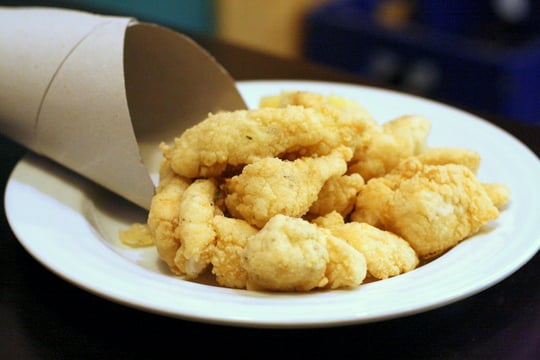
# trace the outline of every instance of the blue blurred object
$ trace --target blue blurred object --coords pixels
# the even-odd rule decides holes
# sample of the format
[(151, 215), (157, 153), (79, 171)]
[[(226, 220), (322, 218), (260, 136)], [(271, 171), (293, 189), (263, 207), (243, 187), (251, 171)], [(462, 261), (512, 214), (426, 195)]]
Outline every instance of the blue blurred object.
[(502, 115), (521, 121), (540, 124), (540, 2), (523, 0), (438, 1), (374, 0), (342, 0), (331, 2), (315, 9), (307, 16), (304, 54), (307, 59), (353, 72), (423, 96), (443, 101), (475, 111)]

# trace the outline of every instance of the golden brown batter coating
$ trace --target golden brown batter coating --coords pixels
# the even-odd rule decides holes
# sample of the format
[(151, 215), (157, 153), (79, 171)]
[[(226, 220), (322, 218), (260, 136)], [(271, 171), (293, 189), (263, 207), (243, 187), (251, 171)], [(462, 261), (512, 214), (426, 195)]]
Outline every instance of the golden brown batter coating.
[(204, 271), (210, 263), (213, 247), (215, 242), (216, 234), (212, 222), (214, 215), (220, 211), (215, 205), (214, 199), (218, 190), (216, 182), (212, 179), (197, 179), (183, 192), (179, 200), (179, 205), (178, 214), (179, 222), (175, 233), (180, 241), (180, 246), (177, 251), (174, 258), (174, 263), (182, 274), (183, 274), (189, 279), (195, 278)]
[(312, 108), (308, 109), (300, 106), (289, 106), (284, 108), (269, 108), (249, 110), (242, 110), (212, 114), (206, 119), (183, 133), (180, 137), (176, 138), (172, 146), (162, 145), (164, 156), (170, 161), (171, 167), (177, 174), (190, 178), (220, 176), (228, 166), (239, 166), (252, 163), (263, 158), (283, 156), (293, 154), (301, 156), (326, 155), (339, 146), (347, 146), (354, 150), (357, 133), (363, 129), (363, 123), (351, 118), (336, 119)]
[(333, 211), (339, 212), (342, 216), (346, 216), (353, 210), (356, 200), (357, 195), (364, 184), (363, 178), (358, 174), (352, 174), (329, 178), (320, 191), (316, 200), (311, 206), (308, 213), (312, 216), (321, 216), (329, 213)]
[(408, 272), (416, 268), (419, 263), (419, 259), (416, 253), (409, 243), (400, 237), (390, 232), (379, 229), (366, 223), (350, 222), (331, 229), (334, 235), (346, 240), (348, 243), (365, 256), (367, 264), (367, 270), (371, 276), (377, 279), (384, 279)]
[(247, 284), (247, 272), (243, 266), (243, 251), (247, 244), (248, 238), (256, 234), (259, 230), (243, 220), (226, 217), (222, 215), (216, 215), (213, 220), (214, 228), (216, 232), (216, 244), (211, 258), (212, 272), (216, 277), (217, 283), (223, 286), (231, 288), (245, 288)]
[(413, 157), (403, 162), (387, 176), (370, 180), (361, 191), (357, 199), (356, 209), (351, 218), (355, 221), (367, 223), (395, 233), (408, 241), (421, 258), (429, 258), (440, 254), (478, 231), (482, 225), (498, 217), (499, 211), (494, 205), (484, 187), (478, 180), (470, 169), (462, 165), (451, 164), (443, 165), (425, 165), (418, 159)]
[(348, 171), (350, 173), (358, 173), (367, 181), (372, 178), (380, 177), (391, 171), (395, 167), (403, 160), (407, 158), (424, 152), (427, 148), (427, 140), (431, 127), (431, 122), (423, 116), (405, 115), (387, 122), (377, 128), (373, 128), (363, 133), (356, 149)]
[(295, 217), (300, 217), (307, 213), (311, 206), (317, 199), (319, 193), (329, 178), (343, 175), (347, 168), (346, 162), (352, 154), (351, 150), (346, 147), (340, 147), (328, 155), (319, 157), (304, 157), (291, 161), (283, 160), (276, 158), (265, 158), (245, 166), (241, 174), (233, 177), (227, 181), (225, 186), (227, 194), (225, 201), (227, 209), (234, 217), (241, 218), (261, 229), (268, 220), (277, 214), (282, 214)]
[(319, 287), (323, 287), (329, 282), (326, 276), (327, 264), (330, 258), (327, 246), (327, 236), (315, 225), (301, 219), (282, 215), (276, 215), (254, 236), (249, 239), (244, 255), (246, 262), (245, 267), (248, 273), (248, 289), (259, 289), (279, 291), (308, 291)]
[(174, 261), (175, 256), (177, 251), (180, 246), (180, 239), (178, 238), (177, 229), (179, 222), (179, 212), (181, 196), (190, 184), (190, 181), (175, 174), (174, 176), (166, 177), (164, 181), (161, 181), (157, 191), (152, 200), (147, 220), (148, 226), (158, 253), (160, 257), (169, 267), (174, 273), (179, 274), (181, 273)]

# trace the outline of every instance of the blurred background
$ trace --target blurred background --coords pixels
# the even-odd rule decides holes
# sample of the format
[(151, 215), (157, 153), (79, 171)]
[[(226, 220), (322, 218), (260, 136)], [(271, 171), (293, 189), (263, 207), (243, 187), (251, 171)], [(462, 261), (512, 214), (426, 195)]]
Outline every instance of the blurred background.
[(397, 89), (441, 101), (473, 111), (509, 117), (516, 120), (540, 125), (540, 0), (271, 0), (90, 0), (8, 1), (0, 0), (0, 5), (19, 6), (52, 6), (84, 10), (104, 14), (132, 16), (142, 21), (154, 22), (188, 34), (216, 38), (284, 58), (306, 60), (355, 74)]

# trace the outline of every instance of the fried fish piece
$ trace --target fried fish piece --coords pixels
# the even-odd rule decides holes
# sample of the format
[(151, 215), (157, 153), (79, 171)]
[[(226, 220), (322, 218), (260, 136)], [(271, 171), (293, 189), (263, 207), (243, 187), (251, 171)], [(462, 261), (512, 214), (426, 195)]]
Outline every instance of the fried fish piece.
[(481, 161), (480, 154), (474, 150), (461, 148), (439, 147), (431, 147), (415, 156), (423, 163), (429, 165), (459, 164), (468, 167), (473, 173), (477, 174)]
[(483, 186), (491, 200), (494, 205), (495, 206), (500, 209), (507, 205), (510, 200), (510, 191), (509, 187), (503, 184), (499, 183), (482, 183)]
[(304, 157), (291, 161), (274, 158), (265, 158), (245, 166), (242, 173), (226, 180), (225, 185), (226, 196), (225, 201), (226, 207), (233, 217), (245, 219), (249, 223), (259, 228), (263, 227), (268, 220), (278, 213), (295, 217), (300, 217), (308, 212), (327, 180), (333, 177), (342, 175), (346, 172), (347, 166), (346, 162), (352, 155), (352, 151), (346, 147), (340, 147), (328, 155), (319, 157)]
[(367, 222), (382, 229), (390, 231), (406, 239), (421, 258), (431, 258), (444, 252), (466, 238), (478, 232), (483, 225), (499, 216), (499, 211), (482, 185), (471, 170), (465, 166), (453, 164), (439, 165), (425, 165), (418, 159), (413, 157), (404, 161), (387, 176), (370, 180), (359, 193), (355, 210), (351, 215), (352, 221)]
[(337, 226), (331, 229), (332, 234), (344, 240), (365, 256), (367, 264), (367, 270), (371, 276), (377, 279), (384, 279), (408, 272), (416, 268), (419, 263), (419, 259), (416, 253), (407, 241), (393, 233), (379, 229), (366, 223), (350, 222)]
[(362, 132), (369, 128), (378, 126), (378, 124), (366, 108), (356, 101), (345, 97), (332, 94), (326, 95), (310, 91), (284, 91), (277, 95), (263, 97), (259, 104), (261, 108), (272, 107), (302, 106), (306, 108), (313, 108), (335, 118), (346, 117), (354, 119), (360, 122), (363, 125)]
[(329, 259), (327, 264), (326, 275), (329, 283), (324, 287), (329, 289), (348, 288), (356, 288), (363, 282), (366, 277), (368, 268), (366, 258), (364, 254), (342, 238), (329, 234), (327, 238), (327, 246), (329, 255)]
[(350, 216), (352, 221), (360, 222), (364, 222), (380, 228), (384, 226), (382, 222), (382, 212), (384, 208), (383, 204), (393, 195), (393, 182), (388, 179), (388, 176), (371, 179), (358, 191), (354, 209)]
[(326, 214), (316, 217), (311, 220), (311, 222), (317, 225), (322, 228), (331, 229), (339, 226), (344, 224), (345, 222), (343, 215), (336, 211), (333, 211)]
[(242, 166), (267, 157), (284, 157), (287, 153), (297, 156), (326, 155), (339, 146), (347, 146), (354, 150), (357, 133), (363, 129), (362, 123), (350, 117), (334, 118), (312, 108), (305, 108), (301, 106), (288, 106), (284, 108), (269, 108), (223, 112), (209, 115), (206, 119), (185, 131), (180, 137), (175, 138), (172, 146), (162, 143), (161, 147), (164, 157), (169, 160), (172, 170), (178, 174), (190, 178), (219, 176), (230, 166)]
[(152, 199), (147, 219), (147, 224), (157, 251), (159, 256), (169, 267), (173, 273), (178, 274), (181, 273), (174, 261), (175, 256), (177, 251), (180, 246), (180, 239), (178, 238), (177, 229), (179, 221), (180, 197), (192, 181), (174, 174), (173, 174), (163, 178), (156, 190), (156, 192)]
[(362, 134), (355, 151), (353, 158), (350, 163), (348, 173), (358, 173), (367, 181), (372, 178), (383, 176), (394, 168), (403, 160), (407, 158), (424, 152), (427, 148), (427, 140), (431, 127), (431, 123), (426, 117), (415, 115), (404, 115), (389, 121), (383, 124), (379, 127), (370, 129)]
[(247, 289), (260, 289), (278, 291), (306, 291), (325, 286), (328, 282), (326, 275), (327, 264), (330, 257), (327, 246), (327, 236), (316, 226), (302, 219), (281, 215), (276, 215), (268, 221), (264, 227), (255, 235), (250, 237), (244, 252), (245, 262), (245, 268), (248, 274)]
[(409, 243), (400, 237), (390, 232), (379, 229), (366, 223), (353, 222), (345, 222), (345, 219), (336, 210), (323, 216), (313, 219), (313, 223), (330, 231), (332, 235), (344, 240), (359, 252), (363, 254), (366, 260), (367, 271), (371, 277), (378, 279), (384, 279), (398, 275), (415, 269), (419, 263), (419, 259), (416, 253)]
[[(465, 166), (471, 170), (475, 174), (477, 174), (481, 163), (481, 156), (476, 150), (460, 148), (442, 147), (432, 147), (423, 152), (415, 156), (424, 164), (431, 165), (458, 164)], [(485, 189), (495, 206), (501, 208), (509, 202), (510, 196), (510, 190), (506, 185), (498, 183), (482, 183)]]
[(248, 238), (256, 234), (259, 230), (241, 219), (230, 218), (222, 215), (216, 215), (213, 220), (213, 225), (216, 232), (216, 241), (211, 260), (212, 268), (212, 272), (215, 276), (218, 284), (230, 288), (245, 288), (247, 285), (247, 273), (243, 265), (243, 252), (247, 244)]
[(335, 211), (339, 212), (341, 215), (346, 216), (353, 210), (357, 195), (364, 183), (363, 178), (358, 174), (352, 174), (329, 178), (320, 191), (316, 200), (311, 206), (308, 213), (313, 216), (320, 216)]
[(245, 262), (245, 268), (248, 274), (247, 289), (258, 289), (278, 291), (289, 291), (304, 292), (319, 288), (350, 288), (359, 286), (365, 277), (367, 272), (365, 257), (342, 239), (333, 236), (328, 232), (314, 224), (302, 219), (278, 214), (269, 220), (265, 226), (255, 235), (249, 238), (244, 252)]
[(216, 233), (212, 224), (212, 220), (216, 214), (220, 214), (220, 209), (216, 207), (214, 202), (218, 189), (215, 179), (195, 179), (181, 195), (178, 204), (178, 224), (175, 234), (180, 241), (180, 245), (174, 257), (174, 263), (179, 270), (180, 274), (184, 274), (187, 279), (193, 279), (203, 272), (210, 263), (213, 249), (216, 237)]

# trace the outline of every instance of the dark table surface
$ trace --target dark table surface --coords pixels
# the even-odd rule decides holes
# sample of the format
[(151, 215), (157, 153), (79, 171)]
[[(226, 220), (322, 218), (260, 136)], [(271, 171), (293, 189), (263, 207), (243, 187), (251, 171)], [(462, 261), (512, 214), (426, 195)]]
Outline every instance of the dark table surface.
[[(314, 329), (265, 329), (232, 327), (191, 322), (136, 310), (98, 297), (63, 280), (46, 269), (23, 249), (10, 229), (2, 205), (0, 249), (0, 359), (85, 359), (180, 358), (191, 355), (201, 356), (215, 354), (229, 356), (295, 356), (340, 357), (346, 355), (359, 358), (468, 359), (540, 359), (540, 254), (536, 256), (520, 269), (498, 284), (472, 297), (431, 311), (396, 319), (366, 324)], [(315, 65), (281, 59), (208, 39), (197, 39), (237, 80), (260, 79), (298, 79), (325, 80), (373, 85), (360, 78)], [(526, 144), (538, 155), (540, 151), (540, 128), (535, 126), (483, 114), (486, 118), (514, 135)], [(0, 184), (3, 192), (10, 172), (27, 150), (0, 136)]]

